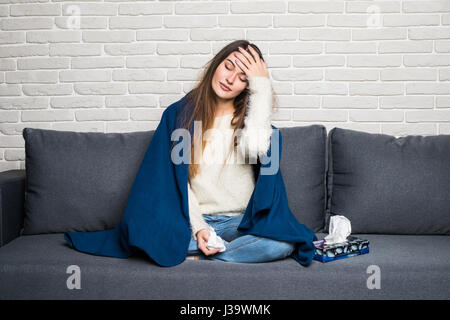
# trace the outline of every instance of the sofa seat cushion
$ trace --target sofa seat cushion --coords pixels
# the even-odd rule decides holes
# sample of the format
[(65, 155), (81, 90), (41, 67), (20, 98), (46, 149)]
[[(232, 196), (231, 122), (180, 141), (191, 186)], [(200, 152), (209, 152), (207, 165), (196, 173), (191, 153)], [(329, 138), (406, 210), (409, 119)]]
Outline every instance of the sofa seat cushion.
[[(262, 299), (445, 299), (449, 299), (450, 275), (448, 271), (450, 259), (450, 236), (396, 235), (355, 235), (369, 239), (371, 253), (327, 263), (313, 261), (309, 267), (302, 267), (292, 258), (259, 264), (221, 262), (202, 260), (186, 260), (177, 266), (166, 268), (157, 266), (142, 252), (126, 259), (97, 256), (79, 252), (69, 248), (61, 234), (22, 235), (0, 249), (0, 299)], [(71, 274), (65, 272), (70, 265), (79, 265), (81, 289), (68, 289), (66, 283)], [(368, 289), (367, 281), (372, 275), (366, 271), (371, 264), (380, 267), (380, 289)], [(317, 234), (320, 240), (325, 234)]]

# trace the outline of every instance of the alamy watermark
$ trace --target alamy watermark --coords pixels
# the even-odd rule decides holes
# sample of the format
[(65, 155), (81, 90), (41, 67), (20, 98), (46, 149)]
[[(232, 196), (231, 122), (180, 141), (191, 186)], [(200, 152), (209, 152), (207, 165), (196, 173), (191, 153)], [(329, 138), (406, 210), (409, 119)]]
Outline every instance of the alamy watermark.
[(81, 20), (80, 16), (81, 14), (81, 10), (80, 6), (71, 4), (72, 5), (70, 5), (66, 7), (66, 12), (64, 13), (69, 14), (69, 15), (66, 21), (66, 27), (69, 29), (80, 29), (81, 27)]
[(367, 20), (366, 21), (366, 26), (369, 28), (381, 28), (382, 26), (382, 22), (380, 12), (381, 10), (379, 6), (375, 5), (371, 5), (367, 7), (366, 12), (370, 14)]
[(71, 265), (67, 267), (66, 272), (66, 273), (70, 274), (66, 281), (66, 285), (69, 290), (77, 289), (81, 289), (81, 270), (79, 266), (77, 265)]
[[(273, 175), (277, 173), (280, 165), (280, 133), (279, 129), (270, 129), (270, 143), (267, 151), (259, 156), (261, 165), (261, 175)], [(191, 135), (189, 130), (182, 128), (178, 128), (171, 133), (171, 141), (179, 141), (181, 137), (183, 139), (172, 148), (171, 155), (171, 159), (174, 164), (191, 163), (190, 151), (191, 149)], [(238, 150), (258, 150), (258, 146), (266, 144), (262, 140), (267, 138), (268, 130), (262, 128), (260, 129), (236, 129), (236, 136), (242, 145)], [(205, 140), (211, 135), (219, 135), (215, 142), (216, 151), (221, 151), (227, 150), (227, 145), (230, 141), (226, 138), (232, 135), (233, 129), (218, 129), (214, 128), (208, 129), (202, 135), (201, 121), (194, 121), (194, 131), (199, 132), (199, 136)], [(217, 164), (222, 164), (224, 156), (221, 152), (217, 152), (213, 154), (204, 154), (200, 143), (194, 143), (193, 154), (194, 152), (193, 163), (204, 163), (208, 165)], [(245, 157), (241, 157), (237, 156), (237, 159), (233, 158), (229, 161), (227, 159), (226, 164), (246, 164)], [(250, 164), (257, 164), (256, 154), (252, 153), (248, 158)], [(239, 139), (239, 138), (245, 135), (245, 139)], [(216, 144), (222, 144), (220, 147)]]

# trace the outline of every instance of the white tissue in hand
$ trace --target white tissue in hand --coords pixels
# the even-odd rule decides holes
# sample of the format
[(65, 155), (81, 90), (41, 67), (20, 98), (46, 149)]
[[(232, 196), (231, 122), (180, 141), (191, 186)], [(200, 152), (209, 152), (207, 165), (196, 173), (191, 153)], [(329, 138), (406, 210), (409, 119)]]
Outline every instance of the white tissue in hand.
[(329, 234), (324, 239), (326, 244), (330, 244), (339, 243), (345, 242), (347, 238), (351, 233), (351, 221), (344, 216), (340, 215), (335, 215), (331, 216), (329, 228)]
[(212, 250), (218, 248), (220, 249), (219, 252), (222, 252), (226, 250), (226, 247), (222, 238), (216, 234), (215, 229), (208, 225), (210, 234), (208, 241), (206, 244), (207, 248), (210, 250)]

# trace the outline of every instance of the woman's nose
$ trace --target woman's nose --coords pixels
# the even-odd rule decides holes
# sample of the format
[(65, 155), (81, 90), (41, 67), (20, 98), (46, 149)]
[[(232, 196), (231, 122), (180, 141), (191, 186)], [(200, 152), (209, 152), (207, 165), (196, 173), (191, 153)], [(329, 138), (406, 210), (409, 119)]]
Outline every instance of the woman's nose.
[(236, 76), (236, 74), (234, 74), (228, 77), (227, 78), (226, 80), (228, 85), (232, 85)]

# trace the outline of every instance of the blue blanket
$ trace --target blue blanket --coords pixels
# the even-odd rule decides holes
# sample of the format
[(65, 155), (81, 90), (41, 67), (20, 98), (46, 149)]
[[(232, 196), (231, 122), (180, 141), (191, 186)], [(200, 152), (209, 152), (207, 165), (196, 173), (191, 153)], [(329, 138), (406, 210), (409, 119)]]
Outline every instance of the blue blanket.
[[(114, 229), (90, 232), (68, 232), (63, 235), (70, 247), (82, 252), (97, 255), (124, 258), (128, 258), (138, 250), (142, 250), (155, 262), (160, 266), (174, 266), (183, 262), (186, 258), (191, 237), (188, 201), (188, 163), (173, 163), (171, 156), (172, 149), (179, 143), (171, 138), (172, 132), (181, 125), (179, 116), (186, 106), (189, 109), (185, 96), (178, 101), (172, 104), (164, 110), (160, 123), (154, 133), (133, 183), (121, 221)], [(243, 235), (250, 234), (295, 243), (295, 250), (290, 256), (304, 266), (311, 264), (315, 251), (313, 241), (317, 240), (314, 232), (298, 221), (290, 210), (281, 171), (278, 166), (273, 174), (266, 174), (274, 168), (273, 163), (257, 160), (257, 164), (252, 164), (257, 180), (238, 230)], [(272, 124), (273, 131), (279, 139), (278, 146), (278, 164), (281, 160), (281, 132)], [(265, 159), (271, 159), (271, 147), (270, 147)], [(274, 140), (272, 133), (271, 146)], [(193, 124), (190, 130), (193, 133)]]

